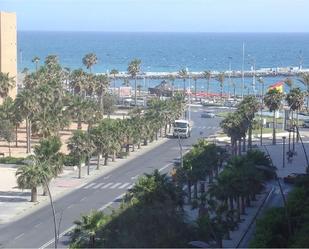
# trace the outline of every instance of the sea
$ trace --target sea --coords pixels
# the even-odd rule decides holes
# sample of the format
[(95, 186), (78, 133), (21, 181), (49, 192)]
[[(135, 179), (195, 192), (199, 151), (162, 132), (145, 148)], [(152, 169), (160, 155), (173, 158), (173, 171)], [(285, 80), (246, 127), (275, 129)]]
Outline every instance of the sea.
[[(35, 66), (31, 61), (33, 57), (38, 56), (42, 63), (47, 55), (57, 55), (61, 64), (72, 69), (83, 68), (82, 59), (84, 55), (91, 52), (96, 54), (99, 62), (93, 66), (93, 73), (104, 73), (114, 69), (121, 71), (126, 71), (130, 61), (138, 57), (142, 62), (142, 72), (176, 72), (183, 68), (187, 68), (191, 72), (199, 72), (207, 70), (221, 71), (234, 70), (241, 70), (243, 62), (243, 44), (245, 49), (244, 58), (244, 70), (251, 70), (254, 63), (256, 68), (298, 67), (309, 68), (309, 33), (135, 33), (101, 32), (52, 32), (30, 31), (18, 31), (18, 69), (20, 73), (26, 67), (33, 71)], [(226, 79), (223, 90), (233, 92), (235, 86), (237, 94), (240, 90), (241, 79)], [(245, 83), (247, 92), (258, 92), (260, 88), (257, 82), (253, 87), (253, 79), (247, 77)], [(159, 84), (161, 80), (147, 80), (138, 82), (143, 88), (151, 87)], [(266, 87), (285, 78), (279, 77), (266, 77), (265, 81)], [(216, 93), (219, 89), (219, 83), (212, 79), (209, 90)], [(200, 92), (206, 89), (205, 80), (197, 80), (197, 87)], [(176, 87), (182, 88), (183, 84), (180, 80), (175, 82)], [(116, 81), (116, 86), (120, 86), (122, 81)], [(297, 79), (294, 79), (295, 85), (300, 85)]]

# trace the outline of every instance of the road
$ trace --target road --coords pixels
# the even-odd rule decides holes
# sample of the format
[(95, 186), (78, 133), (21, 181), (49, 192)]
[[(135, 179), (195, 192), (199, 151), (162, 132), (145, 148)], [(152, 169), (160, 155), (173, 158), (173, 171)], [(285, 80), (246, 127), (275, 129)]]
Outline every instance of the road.
[[(179, 156), (179, 149), (177, 139), (169, 139), (168, 141), (148, 152), (130, 161), (106, 175), (104, 175), (56, 200), (55, 205), (57, 220), (61, 219), (60, 233), (62, 237), (59, 242), (59, 247), (66, 247), (68, 238), (65, 235), (66, 231), (72, 227), (73, 221), (79, 219), (81, 214), (87, 213), (92, 209), (103, 209), (111, 204), (119, 202), (120, 196), (136, 181), (138, 177), (145, 173), (151, 173), (155, 169), (160, 169), (161, 172), (169, 172), (173, 165), (173, 160)], [(0, 247), (11, 248), (38, 248), (53, 247), (54, 230), (50, 206), (45, 206), (29, 215), (7, 225), (0, 229)], [(190, 138), (182, 140), (184, 150), (189, 149), (201, 136), (205, 137), (215, 133), (219, 128), (220, 118), (204, 119), (200, 118), (200, 114), (204, 107), (191, 107), (192, 112), (191, 118), (194, 123)]]

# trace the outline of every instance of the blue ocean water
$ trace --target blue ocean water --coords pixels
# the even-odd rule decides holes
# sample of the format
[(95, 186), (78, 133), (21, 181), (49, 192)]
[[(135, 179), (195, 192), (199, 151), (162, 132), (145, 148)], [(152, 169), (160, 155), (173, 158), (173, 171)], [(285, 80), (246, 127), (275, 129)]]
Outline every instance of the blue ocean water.
[[(250, 70), (253, 57), (256, 62), (256, 68), (298, 66), (302, 57), (303, 67), (309, 67), (309, 33), (272, 34), (266, 33), (235, 33), (118, 33), (94, 32), (45, 32), (23, 31), (18, 33), (18, 67), (20, 72), (25, 66), (34, 70), (34, 65), (31, 61), (34, 56), (40, 57), (42, 61), (48, 54), (57, 54), (61, 64), (72, 69), (83, 67), (82, 62), (82, 57), (89, 52), (95, 53), (98, 58), (98, 64), (93, 67), (93, 72), (105, 72), (114, 68), (126, 72), (129, 61), (135, 58), (142, 59), (142, 71), (157, 72), (174, 72), (186, 67), (191, 71), (215, 70), (220, 71), (228, 70), (230, 60), (233, 70), (241, 70), (242, 64), (242, 47), (245, 42), (245, 69)], [(139, 82), (144, 86), (156, 84), (155, 80), (150, 82)], [(279, 79), (267, 78), (266, 83), (269, 84)], [(198, 80), (198, 87), (202, 88), (205, 84)], [(216, 90), (218, 84), (213, 80), (212, 85)], [(241, 81), (235, 80), (238, 85)], [(249, 85), (251, 80), (247, 79)], [(122, 83), (117, 81), (117, 85)]]

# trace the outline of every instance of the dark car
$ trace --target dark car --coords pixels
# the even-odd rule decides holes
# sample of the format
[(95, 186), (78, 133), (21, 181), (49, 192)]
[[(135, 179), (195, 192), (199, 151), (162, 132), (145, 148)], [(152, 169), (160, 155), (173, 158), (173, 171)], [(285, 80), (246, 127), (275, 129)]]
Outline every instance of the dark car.
[(296, 173), (292, 173), (282, 179), (285, 181), (283, 182), (291, 184), (295, 184), (300, 178), (308, 176), (308, 174)]
[(215, 116), (215, 114), (211, 112), (204, 112), (201, 114), (201, 118), (214, 118)]

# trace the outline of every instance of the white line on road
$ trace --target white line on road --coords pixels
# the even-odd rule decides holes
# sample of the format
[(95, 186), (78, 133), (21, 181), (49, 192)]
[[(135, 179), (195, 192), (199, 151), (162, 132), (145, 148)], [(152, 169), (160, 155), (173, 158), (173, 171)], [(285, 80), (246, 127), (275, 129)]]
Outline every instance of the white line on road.
[(127, 190), (131, 189), (134, 185), (135, 184), (132, 184), (126, 188), (129, 189)]
[(22, 237), (23, 235), (24, 237), (24, 233), (21, 234), (14, 238), (14, 240), (16, 240)]
[[(120, 195), (115, 198), (114, 201), (108, 203), (104, 205), (100, 208), (97, 210), (102, 211), (105, 209), (109, 206), (113, 204), (115, 200), (116, 200), (123, 197), (126, 194), (124, 193)], [(61, 238), (75, 227), (75, 225), (73, 225), (67, 229), (63, 232), (59, 234), (59, 238), (57, 239), (60, 239)], [(38, 249), (43, 249), (51, 245), (55, 241), (54, 238), (52, 239), (51, 240), (47, 242)]]
[(80, 200), (81, 202), (86, 200), (88, 198), (86, 197), (85, 197)]
[(123, 184), (123, 185), (118, 188), (121, 189), (122, 189), (129, 185), (131, 183), (127, 183)]
[(69, 209), (73, 207), (75, 205), (73, 204), (70, 205), (66, 208)]
[(96, 184), (97, 183), (90, 183), (90, 184), (84, 187), (84, 189), (87, 189)]
[(110, 189), (114, 189), (118, 186), (122, 184), (123, 183), (118, 183), (114, 184), (114, 185), (110, 187)]
[(104, 177), (104, 179), (108, 179), (112, 176), (110, 175), (108, 175)]
[(133, 180), (138, 178), (139, 176), (139, 174), (138, 174), (135, 176), (130, 178)]
[(105, 183), (100, 183), (95, 186), (93, 186), (93, 189), (96, 189), (103, 185)]
[(36, 228), (41, 224), (43, 223), (41, 222), (37, 224), (33, 227)]
[(170, 163), (168, 164), (163, 167), (159, 169), (159, 173), (160, 172), (167, 168), (171, 165), (173, 165), (173, 163)]
[(101, 187), (101, 189), (104, 189), (114, 184), (112, 181), (111, 183), (109, 183)]

